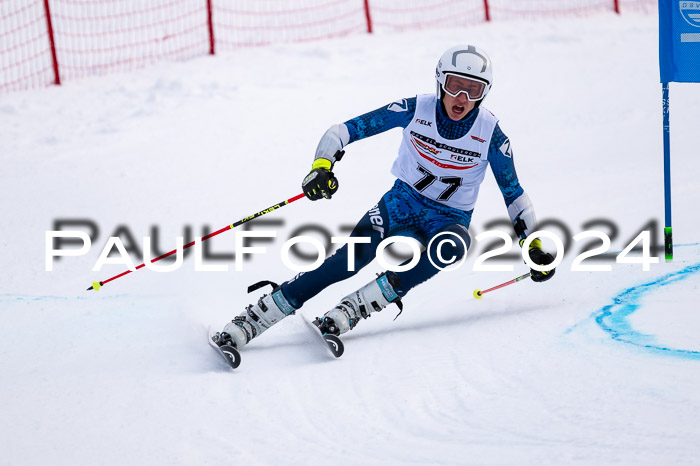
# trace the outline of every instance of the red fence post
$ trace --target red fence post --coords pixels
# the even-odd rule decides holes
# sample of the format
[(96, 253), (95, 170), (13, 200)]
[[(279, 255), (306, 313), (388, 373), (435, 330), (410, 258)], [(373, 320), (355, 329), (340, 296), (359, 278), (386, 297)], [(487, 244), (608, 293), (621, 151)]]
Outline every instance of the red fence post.
[(55, 46), (54, 34), (53, 30), (49, 5), (49, 0), (44, 0), (45, 14), (47, 21), (47, 26), (50, 45), (52, 59), (55, 78), (54, 82), (57, 86), (61, 84), (60, 79), (59, 67), (58, 64)]
[(484, 0), (485, 15), (485, 19), (488, 23), (490, 20), (490, 14), (488, 0)]
[(369, 0), (364, 0), (364, 6), (367, 24), (367, 31), (368, 33), (372, 33), (373, 31), (372, 27), (372, 23), (369, 5)]
[(620, 11), (619, 0), (614, 0), (614, 11), (618, 14), (620, 14)]
[(207, 0), (207, 8), (208, 26), (210, 45), (210, 54), (213, 55), (215, 54), (215, 43), (213, 23), (212, 0)]

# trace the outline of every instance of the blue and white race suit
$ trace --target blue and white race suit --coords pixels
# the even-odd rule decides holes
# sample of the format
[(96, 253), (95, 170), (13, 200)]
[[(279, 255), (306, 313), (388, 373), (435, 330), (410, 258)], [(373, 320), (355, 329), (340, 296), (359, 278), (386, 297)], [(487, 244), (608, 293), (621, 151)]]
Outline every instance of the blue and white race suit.
[[(355, 271), (348, 271), (347, 246), (342, 247), (316, 270), (298, 275), (282, 285), (282, 292), (293, 307), (298, 308), (329, 285), (350, 277), (374, 259), (377, 245), (386, 237), (399, 235), (413, 237), (426, 246), (435, 234), (447, 231), (459, 235), (468, 249), (470, 242), (468, 229), (480, 187), (489, 165), (503, 195), (508, 212), (519, 236), (524, 239), (535, 226), (536, 220), (530, 200), (518, 182), (510, 141), (500, 128), (497, 118), (482, 105), (474, 109), (460, 121), (450, 120), (435, 95), (421, 95), (395, 102), (332, 127), (323, 137), (316, 152), (316, 158), (325, 158), (334, 163), (335, 151), (351, 143), (397, 127), (403, 128), (402, 138), (392, 172), (397, 178), (395, 184), (359, 221), (350, 236), (370, 236), (370, 244), (355, 244)], [(396, 291), (403, 297), (411, 289), (440, 272), (427, 258), (431, 251), (425, 251), (414, 269), (398, 273), (402, 286)], [(442, 257), (460, 259), (466, 252), (464, 245), (457, 243), (452, 247), (442, 247)]]

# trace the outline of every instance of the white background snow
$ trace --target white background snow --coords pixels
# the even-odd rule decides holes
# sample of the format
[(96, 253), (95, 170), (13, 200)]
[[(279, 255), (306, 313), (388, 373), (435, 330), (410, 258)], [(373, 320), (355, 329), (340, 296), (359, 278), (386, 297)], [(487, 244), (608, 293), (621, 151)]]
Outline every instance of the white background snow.
[[(525, 281), (474, 300), (471, 294), (528, 271), (520, 261), (513, 261), (514, 272), (472, 272), (472, 265), (484, 246), (477, 243), (460, 271), (444, 273), (411, 292), (399, 319), (393, 306), (362, 323), (345, 337), (346, 355), (333, 361), (297, 316), (289, 317), (244, 349), (242, 366), (232, 373), (205, 342), (206, 326), (220, 327), (260, 295), (246, 295), (246, 286), (263, 279), (281, 282), (294, 275), (282, 265), (279, 250), (294, 228), (314, 222), (338, 235), (371, 208), (394, 181), (389, 172), (400, 138), (399, 129), (353, 144), (336, 170), (341, 187), (334, 200), (313, 203), (303, 199), (265, 217), (285, 220), (274, 243), (237, 273), (231, 260), (228, 273), (194, 272), (193, 256), (172, 274), (141, 270), (88, 293), (87, 286), (125, 270), (118, 264), (91, 271), (109, 235), (124, 224), (139, 243), (157, 225), (160, 250), (172, 249), (186, 227), (217, 229), (298, 193), (319, 139), (327, 127), (401, 98), (434, 91), (433, 69), (441, 51), (458, 42), (476, 43), (491, 53), (496, 80), (486, 102), (512, 140), (519, 177), (540, 218), (561, 219), (576, 235), (590, 219), (611, 219), (620, 228), (610, 252), (620, 251), (650, 219), (663, 226), (663, 161), (656, 16), (627, 14), (528, 23), (504, 22), (461, 29), (429, 30), (251, 49), (180, 63), (160, 64), (137, 73), (85, 80), (0, 98), (0, 267), (0, 465), (153, 464), (694, 464), (700, 463), (700, 317), (698, 313), (698, 178), (697, 133), (700, 85), (671, 85), (675, 261), (655, 263), (647, 273), (638, 265), (614, 264), (612, 272), (572, 272), (569, 265), (582, 246), (575, 244), (551, 281), (541, 284)], [(45, 272), (45, 233), (58, 218), (92, 218), (101, 230), (88, 255), (56, 260), (53, 272)], [(300, 310), (309, 319), (323, 313), (381, 269), (374, 263), (352, 279), (330, 287)], [(489, 173), (474, 214), (473, 237), (491, 220), (507, 218), (502, 197)], [(209, 241), (215, 253), (232, 252), (235, 234), (232, 230)]]

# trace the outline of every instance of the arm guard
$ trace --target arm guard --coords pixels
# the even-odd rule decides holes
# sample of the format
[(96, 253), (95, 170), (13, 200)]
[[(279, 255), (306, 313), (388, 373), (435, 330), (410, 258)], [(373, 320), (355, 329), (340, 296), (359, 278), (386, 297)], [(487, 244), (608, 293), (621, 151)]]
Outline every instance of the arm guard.
[[(337, 124), (330, 127), (321, 138), (317, 147), (314, 160), (314, 167), (316, 167), (318, 159), (324, 159), (330, 162), (330, 167), (337, 161), (335, 154), (342, 150), (344, 146), (348, 144), (350, 138), (348, 130), (345, 124)], [(328, 165), (324, 162), (319, 162), (324, 165)]]
[(533, 232), (536, 226), (536, 218), (534, 209), (528, 195), (524, 192), (508, 206), (508, 212), (514, 226), (515, 231), (520, 240), (524, 240), (529, 234)]

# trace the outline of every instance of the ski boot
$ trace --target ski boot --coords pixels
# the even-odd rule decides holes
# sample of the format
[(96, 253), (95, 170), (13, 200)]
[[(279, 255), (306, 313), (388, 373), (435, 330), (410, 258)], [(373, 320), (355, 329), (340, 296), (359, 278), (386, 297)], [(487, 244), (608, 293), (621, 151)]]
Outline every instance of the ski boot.
[(289, 315), (294, 314), (295, 310), (283, 295), (278, 285), (268, 281), (263, 281), (250, 286), (247, 292), (251, 292), (268, 284), (274, 286), (271, 294), (262, 296), (256, 305), (248, 305), (245, 311), (235, 318), (224, 327), (223, 331), (215, 334), (211, 339), (219, 346), (229, 345), (239, 350), (257, 336), (263, 333), (273, 325)]
[(381, 274), (377, 278), (353, 293), (343, 298), (337, 306), (325, 314), (322, 318), (318, 318), (313, 322), (323, 334), (341, 335), (354, 328), (360, 320), (368, 318), (372, 312), (379, 312), (391, 303), (396, 303), (400, 310), (404, 309), (400, 297), (395, 290), (400, 287), (400, 279), (394, 272), (386, 272)]

